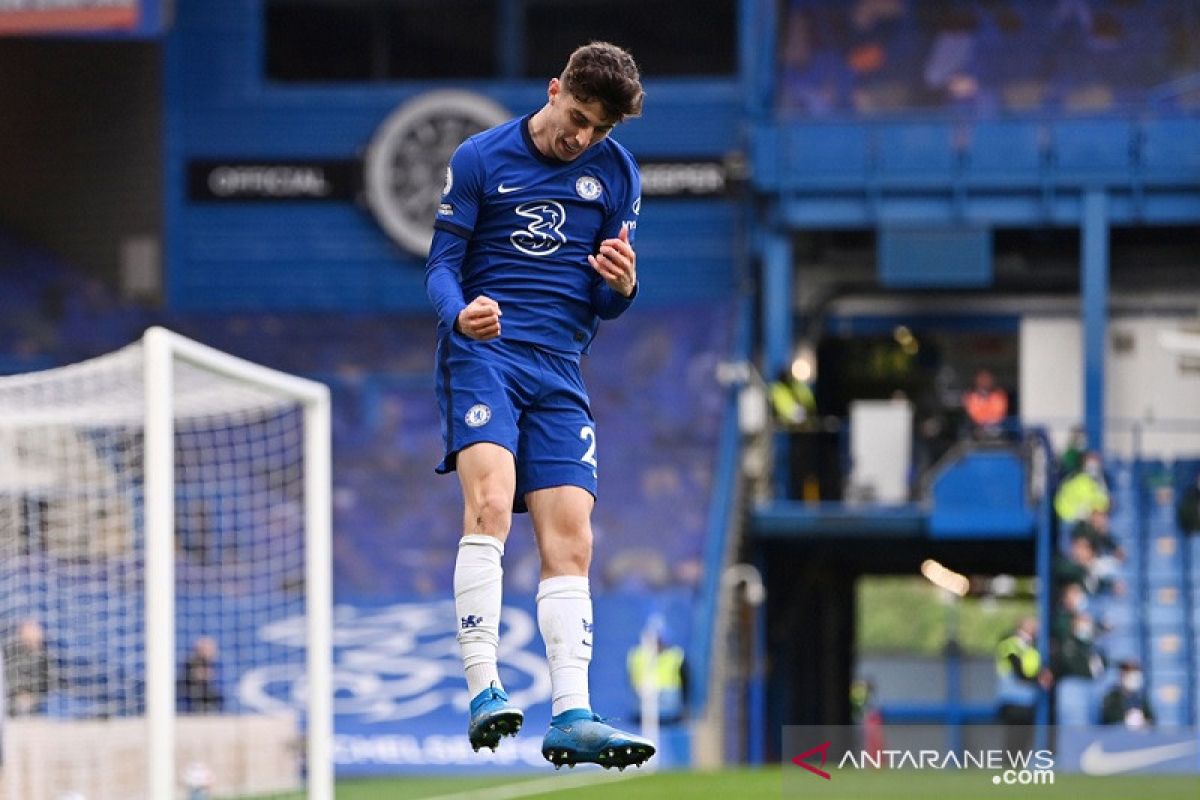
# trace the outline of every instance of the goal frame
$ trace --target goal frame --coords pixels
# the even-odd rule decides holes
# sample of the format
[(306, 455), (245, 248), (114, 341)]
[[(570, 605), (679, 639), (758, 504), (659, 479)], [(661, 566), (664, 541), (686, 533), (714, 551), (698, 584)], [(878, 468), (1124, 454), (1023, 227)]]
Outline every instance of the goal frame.
[(311, 800), (333, 800), (332, 726), (332, 637), (331, 402), (329, 389), (324, 384), (269, 368), (223, 352), (155, 325), (143, 333), (145, 413), (144, 425), (146, 701), (148, 797), (158, 800), (176, 797), (175, 730), (176, 701), (175, 608), (174, 417), (173, 363), (180, 361), (300, 403), (303, 412), (306, 657), (307, 687), (306, 734), (307, 797)]

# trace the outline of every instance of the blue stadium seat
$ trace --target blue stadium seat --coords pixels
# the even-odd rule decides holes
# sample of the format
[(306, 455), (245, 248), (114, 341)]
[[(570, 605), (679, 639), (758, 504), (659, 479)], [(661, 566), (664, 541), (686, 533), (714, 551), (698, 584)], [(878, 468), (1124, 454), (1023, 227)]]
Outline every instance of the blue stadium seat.
[(1145, 565), (1148, 575), (1158, 573), (1176, 576), (1176, 581), (1182, 576), (1184, 555), (1182, 551), (1182, 537), (1171, 532), (1152, 535), (1148, 538), (1145, 559)]
[(1151, 706), (1155, 714), (1158, 725), (1166, 727), (1182, 726), (1189, 723), (1189, 712), (1188, 705), (1190, 698), (1188, 687), (1188, 673), (1182, 669), (1157, 669), (1152, 667), (1147, 675)]
[[(1170, 606), (1160, 606), (1151, 601), (1146, 612), (1146, 623), (1152, 632), (1177, 633), (1183, 631), (1186, 621), (1186, 614), (1184, 606), (1180, 602)], [(1156, 596), (1162, 591), (1155, 591)]]
[(1138, 614), (1133, 600), (1126, 597), (1104, 596), (1092, 597), (1089, 603), (1089, 609), (1093, 614), (1115, 630), (1131, 630), (1142, 621)]
[(1139, 636), (1132, 634), (1119, 634), (1115, 632), (1106, 635), (1101, 643), (1101, 647), (1111, 666), (1123, 660), (1135, 659), (1133, 660), (1144, 661)]
[(1056, 706), (1059, 725), (1082, 726), (1096, 724), (1099, 720), (1100, 693), (1103, 685), (1101, 681), (1075, 677), (1068, 677), (1060, 680), (1056, 686)]
[(1149, 638), (1150, 650), (1149, 656), (1150, 664), (1156, 668), (1179, 669), (1187, 669), (1187, 643), (1181, 630), (1152, 633)]

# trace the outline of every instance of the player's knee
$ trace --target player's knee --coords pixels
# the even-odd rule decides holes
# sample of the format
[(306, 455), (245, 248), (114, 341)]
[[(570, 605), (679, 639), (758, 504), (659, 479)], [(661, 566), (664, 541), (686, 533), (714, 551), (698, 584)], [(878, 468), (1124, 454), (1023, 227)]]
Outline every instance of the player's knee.
[(548, 550), (545, 568), (548, 573), (558, 575), (586, 575), (590, 567), (593, 537), (589, 526), (578, 529), (563, 531), (554, 537), (554, 544)]
[(590, 567), (591, 554), (590, 550), (567, 553), (557, 565), (556, 574), (588, 574)]
[(468, 505), (467, 512), (468, 532), (479, 533), (496, 536), (505, 536), (511, 526), (512, 510), (512, 497), (502, 490), (487, 488), (483, 488), (476, 492)]

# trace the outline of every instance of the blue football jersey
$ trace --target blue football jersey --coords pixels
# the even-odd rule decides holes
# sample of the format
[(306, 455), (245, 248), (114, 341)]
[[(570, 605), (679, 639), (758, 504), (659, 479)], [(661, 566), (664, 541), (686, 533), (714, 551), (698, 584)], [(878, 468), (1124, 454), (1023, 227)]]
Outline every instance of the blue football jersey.
[[(634, 240), (640, 204), (641, 181), (636, 162), (625, 148), (609, 137), (588, 148), (574, 161), (564, 162), (540, 154), (529, 135), (527, 115), (478, 134), (461, 143), (451, 159), (435, 224), (437, 232), (427, 268), (427, 287), (439, 316), (439, 334), (444, 335), (453, 325), (461, 308), (481, 294), (496, 300), (501, 310), (501, 338), (522, 341), (565, 353), (585, 353), (602, 319), (613, 318), (625, 310), (631, 302), (611, 289), (586, 259), (597, 253), (602, 240), (617, 237), (623, 225), (628, 226), (630, 243)], [(465, 244), (447, 239), (445, 233), (463, 240)]]

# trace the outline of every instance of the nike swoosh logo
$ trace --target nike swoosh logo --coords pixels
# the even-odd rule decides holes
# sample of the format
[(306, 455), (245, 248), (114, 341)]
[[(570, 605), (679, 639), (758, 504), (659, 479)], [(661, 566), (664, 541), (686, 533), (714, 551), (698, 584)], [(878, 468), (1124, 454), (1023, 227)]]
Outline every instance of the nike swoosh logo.
[(1138, 770), (1165, 762), (1190, 756), (1197, 751), (1198, 742), (1189, 741), (1119, 752), (1105, 752), (1102, 742), (1094, 741), (1085, 749), (1080, 758), (1080, 768), (1084, 774), (1100, 776), (1111, 775)]
[(581, 640), (581, 641), (583, 645), (588, 647), (592, 647), (592, 643), (585, 640)]
[(497, 191), (501, 194), (505, 194), (521, 190), (524, 187), (506, 187), (503, 183), (498, 186)]

